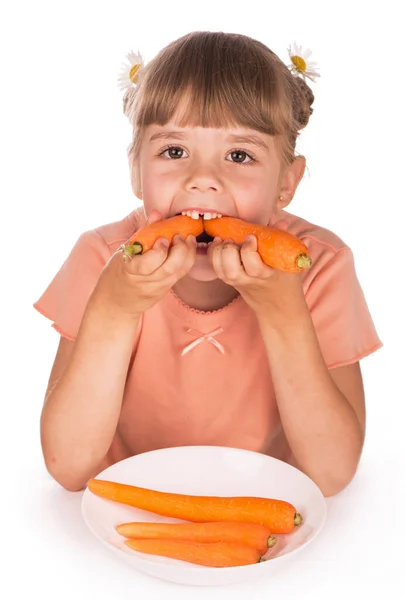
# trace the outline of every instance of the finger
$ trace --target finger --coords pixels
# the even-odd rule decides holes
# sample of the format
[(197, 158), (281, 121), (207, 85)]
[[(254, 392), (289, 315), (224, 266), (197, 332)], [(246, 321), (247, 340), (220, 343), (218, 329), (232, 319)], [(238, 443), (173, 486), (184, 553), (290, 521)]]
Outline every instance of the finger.
[(244, 274), (244, 269), (241, 260), (240, 249), (233, 242), (227, 241), (222, 245), (221, 261), (222, 259), (222, 267), (225, 277), (225, 279), (231, 281), (231, 282), (241, 278)]
[(210, 245), (208, 249), (208, 255), (211, 262), (212, 267), (215, 273), (219, 279), (224, 280), (225, 276), (223, 269), (222, 262), (222, 256), (223, 242), (221, 238), (216, 237)]
[(144, 276), (146, 275), (150, 275), (162, 266), (167, 258), (170, 244), (166, 238), (159, 238), (150, 250), (144, 254), (132, 257), (132, 259), (125, 261), (127, 271), (133, 274)]
[(223, 239), (217, 236), (216, 236), (208, 246), (207, 252), (207, 256), (212, 265), (213, 262), (213, 257), (215, 249), (221, 244), (222, 244)]
[(178, 274), (178, 278), (183, 276), (190, 270), (194, 263), (196, 258), (197, 244), (196, 236), (190, 235), (185, 239), (180, 236), (187, 248), (187, 253), (185, 261), (180, 269)]
[(264, 275), (265, 266), (260, 256), (257, 251), (257, 238), (253, 235), (248, 235), (242, 247), (240, 253), (242, 263), (245, 271), (248, 276), (253, 277), (260, 277)]
[(172, 246), (170, 250), (166, 261), (162, 266), (161, 271), (162, 275), (170, 277), (175, 274), (177, 279), (184, 275), (194, 262), (196, 253), (196, 244), (192, 241), (193, 236), (188, 236), (189, 240), (185, 241), (181, 236), (175, 236)]
[(196, 259), (197, 243), (196, 237), (192, 235), (188, 235), (186, 239), (186, 245), (188, 246), (189, 250), (187, 258), (184, 264), (184, 269), (186, 274), (189, 270), (190, 270), (194, 263)]

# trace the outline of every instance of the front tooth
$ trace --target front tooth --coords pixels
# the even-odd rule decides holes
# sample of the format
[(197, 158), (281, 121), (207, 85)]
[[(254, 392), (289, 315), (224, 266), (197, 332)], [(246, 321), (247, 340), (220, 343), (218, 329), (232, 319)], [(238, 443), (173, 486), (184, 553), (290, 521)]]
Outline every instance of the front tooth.
[(210, 220), (212, 217), (213, 219), (215, 215), (210, 213), (205, 213), (203, 216), (205, 220)]
[(200, 217), (200, 215), (198, 211), (194, 210), (193, 210), (190, 215), (193, 219), (198, 220)]

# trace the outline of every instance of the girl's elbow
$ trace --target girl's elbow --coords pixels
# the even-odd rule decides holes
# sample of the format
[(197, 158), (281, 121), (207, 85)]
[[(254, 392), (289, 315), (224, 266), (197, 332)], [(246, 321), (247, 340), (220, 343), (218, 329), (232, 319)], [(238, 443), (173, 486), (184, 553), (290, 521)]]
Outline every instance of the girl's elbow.
[(317, 484), (321, 491), (324, 497), (331, 497), (336, 495), (343, 491), (351, 482), (355, 476), (357, 470), (358, 462), (356, 465), (349, 468), (343, 469), (338, 473), (336, 472), (330, 472)]
[(43, 453), (45, 466), (51, 477), (61, 486), (67, 491), (76, 492), (82, 491), (86, 486), (88, 480), (82, 476), (77, 475), (76, 469), (66, 466), (62, 466), (54, 456), (50, 456), (45, 452)]

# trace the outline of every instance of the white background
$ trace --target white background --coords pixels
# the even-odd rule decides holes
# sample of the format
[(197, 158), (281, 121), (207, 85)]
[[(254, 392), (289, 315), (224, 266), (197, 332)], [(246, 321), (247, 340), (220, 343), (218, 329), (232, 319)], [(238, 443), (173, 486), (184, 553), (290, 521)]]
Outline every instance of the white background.
[[(4, 1), (0, 7), (0, 186), (2, 251), (1, 334), (1, 490), (2, 546), (8, 557), (2, 567), (2, 585), (12, 586), (3, 598), (16, 598), (32, 592), (44, 598), (128, 598), (161, 595), (167, 598), (261, 598), (266, 594), (280, 598), (335, 598), (379, 591), (391, 599), (403, 598), (403, 525), (405, 450), (403, 431), (404, 294), (400, 290), (405, 258), (403, 237), (404, 79), (400, 1), (301, 2), (221, 2), (53, 1)], [(353, 248), (357, 271), (384, 348), (362, 362), (368, 407), (367, 439), (358, 475), (348, 489), (329, 502), (330, 516), (323, 533), (294, 563), (289, 571), (269, 581), (223, 589), (186, 588), (161, 582), (134, 572), (111, 556), (86, 529), (80, 514), (80, 494), (66, 493), (51, 480), (43, 467), (39, 441), (39, 415), (58, 336), (47, 321), (32, 308), (82, 231), (124, 217), (137, 203), (130, 188), (126, 151), (131, 138), (116, 80), (128, 50), (140, 50), (148, 62), (162, 46), (183, 34), (198, 29), (245, 33), (265, 42), (286, 62), (288, 45), (295, 41), (311, 48), (323, 77), (314, 85), (315, 113), (297, 148), (307, 157), (308, 171), (289, 210), (333, 230)]]

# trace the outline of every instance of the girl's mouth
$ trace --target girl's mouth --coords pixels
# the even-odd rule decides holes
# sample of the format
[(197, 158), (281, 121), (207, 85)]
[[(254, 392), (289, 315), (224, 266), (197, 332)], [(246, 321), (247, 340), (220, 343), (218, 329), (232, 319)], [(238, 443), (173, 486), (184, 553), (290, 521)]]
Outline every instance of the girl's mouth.
[(213, 241), (213, 237), (209, 235), (204, 231), (203, 233), (202, 233), (196, 238), (197, 242), (197, 247), (200, 248), (208, 248), (208, 245)]
[[(182, 211), (182, 216), (188, 216), (196, 220), (202, 217), (204, 221), (205, 220), (210, 220), (216, 218), (221, 218), (222, 214), (214, 212), (206, 212), (204, 213), (194, 209), (192, 210)], [(213, 237), (208, 234), (205, 231), (196, 238), (197, 242), (197, 252), (200, 254), (206, 254), (209, 244), (213, 241)]]

